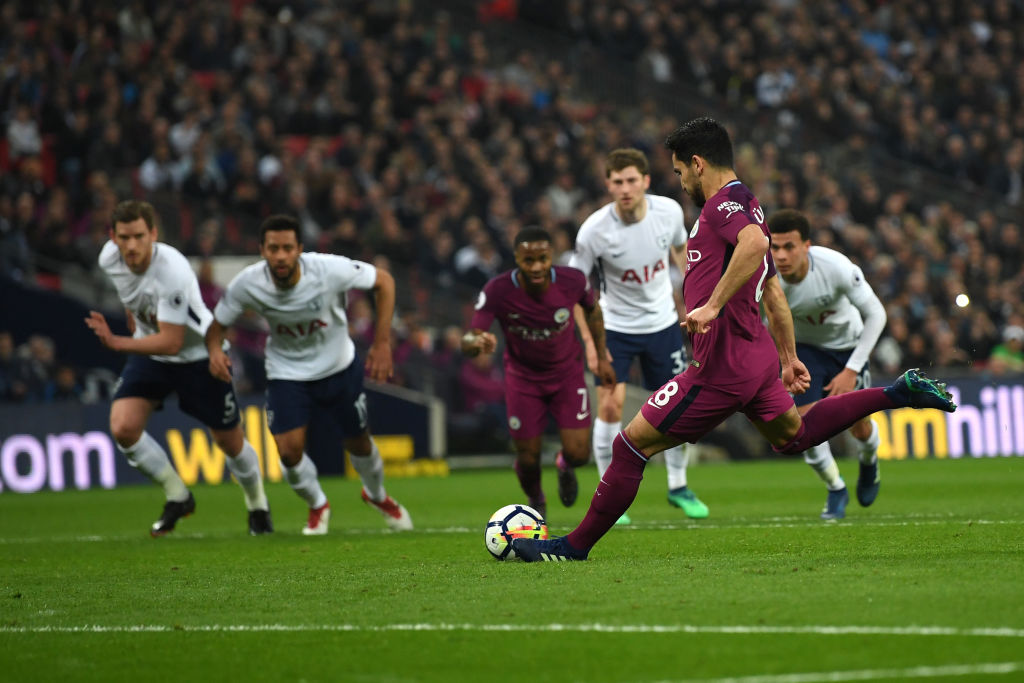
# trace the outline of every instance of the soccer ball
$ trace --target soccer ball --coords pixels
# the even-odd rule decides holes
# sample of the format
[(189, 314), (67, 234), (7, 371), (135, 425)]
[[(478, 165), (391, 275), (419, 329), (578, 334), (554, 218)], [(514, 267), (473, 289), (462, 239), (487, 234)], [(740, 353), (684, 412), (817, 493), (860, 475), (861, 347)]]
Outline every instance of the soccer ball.
[(526, 505), (515, 504), (502, 507), (491, 516), (485, 528), (485, 544), (487, 549), (495, 559), (500, 561), (518, 559), (511, 545), (511, 541), (516, 538), (526, 538), (544, 540), (548, 538), (548, 529), (545, 521), (539, 512)]

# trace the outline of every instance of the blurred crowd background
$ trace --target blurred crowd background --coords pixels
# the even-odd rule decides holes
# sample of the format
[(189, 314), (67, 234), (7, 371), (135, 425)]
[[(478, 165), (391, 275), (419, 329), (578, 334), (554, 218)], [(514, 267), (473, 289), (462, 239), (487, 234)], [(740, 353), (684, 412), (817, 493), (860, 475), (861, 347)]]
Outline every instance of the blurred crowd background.
[[(462, 360), (457, 343), (479, 286), (512, 264), (510, 238), (525, 225), (540, 225), (554, 234), (559, 258), (566, 261), (583, 218), (606, 202), (603, 157), (614, 147), (644, 149), (652, 162), (652, 193), (676, 198), (691, 222), (698, 212), (680, 190), (661, 142), (681, 121), (710, 114), (731, 126), (739, 177), (755, 191), (765, 209), (800, 208), (811, 217), (814, 243), (839, 249), (859, 264), (888, 310), (888, 325), (871, 363), (884, 376), (914, 365), (997, 375), (1024, 370), (1024, 5), (1018, 0), (978, 2), (739, 0), (443, 0), (159, 2), (7, 1), (0, 8), (0, 300), (25, 287), (49, 290), (110, 311), (118, 306), (96, 264), (117, 201), (136, 196), (156, 205), (162, 238), (196, 259), (204, 294), (212, 308), (225, 282), (214, 281), (211, 258), (257, 255), (257, 225), (269, 213), (288, 212), (301, 220), (305, 248), (365, 259), (390, 270), (398, 281), (395, 382), (439, 395), (468, 430), (503, 425), (500, 359)], [(62, 362), (62, 340), (15, 329), (0, 332), (0, 398), (9, 401), (101, 400), (89, 369)], [(255, 320), (234, 338), (241, 390), (260, 390), (263, 331)], [(351, 310), (353, 335), (365, 345), (373, 314), (366, 298), (355, 298)]]

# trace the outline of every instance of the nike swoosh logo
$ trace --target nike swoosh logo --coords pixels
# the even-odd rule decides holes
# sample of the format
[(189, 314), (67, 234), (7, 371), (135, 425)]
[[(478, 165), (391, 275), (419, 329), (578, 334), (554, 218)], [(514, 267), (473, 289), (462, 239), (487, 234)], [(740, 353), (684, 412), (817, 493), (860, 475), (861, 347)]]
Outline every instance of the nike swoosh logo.
[(616, 254), (610, 254), (610, 257), (613, 258), (618, 258), (624, 255), (625, 253), (624, 251)]
[(576, 420), (580, 420), (584, 419), (589, 416), (589, 411), (588, 411), (580, 413), (579, 411), (576, 415)]

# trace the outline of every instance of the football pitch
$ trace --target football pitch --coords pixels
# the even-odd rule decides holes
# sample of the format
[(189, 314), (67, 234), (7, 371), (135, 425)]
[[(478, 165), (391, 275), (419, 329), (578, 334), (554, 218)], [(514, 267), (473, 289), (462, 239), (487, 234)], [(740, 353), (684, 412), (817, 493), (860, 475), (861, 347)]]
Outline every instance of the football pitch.
[[(389, 492), (408, 507), (417, 529), (405, 535), (387, 532), (378, 514), (360, 502), (357, 481), (324, 479), (334, 514), (328, 537), (302, 537), (305, 507), (284, 483), (268, 487), (277, 533), (264, 537), (247, 537), (241, 491), (233, 485), (195, 487), (198, 510), (169, 537), (153, 540), (146, 533), (163, 500), (156, 486), (0, 496), (0, 680), (185, 681), (703, 681), (747, 683), (801, 683), (815, 681), (1024, 681), (1024, 458), (883, 462), (881, 495), (870, 509), (851, 502), (846, 520), (826, 524), (817, 519), (825, 489), (806, 465), (794, 461), (702, 465), (690, 469), (690, 482), (712, 510), (708, 520), (689, 521), (665, 502), (665, 470), (651, 465), (632, 509), (633, 527), (612, 529), (584, 563), (532, 564), (493, 561), (483, 545), (483, 526), (494, 509), (523, 499), (511, 470), (454, 471), (446, 478), (390, 479)], [(581, 499), (569, 510), (558, 503), (553, 469), (544, 473), (552, 532), (566, 533), (582, 518), (597, 480), (591, 465), (580, 471)], [(857, 465), (845, 460), (841, 466), (852, 492)]]

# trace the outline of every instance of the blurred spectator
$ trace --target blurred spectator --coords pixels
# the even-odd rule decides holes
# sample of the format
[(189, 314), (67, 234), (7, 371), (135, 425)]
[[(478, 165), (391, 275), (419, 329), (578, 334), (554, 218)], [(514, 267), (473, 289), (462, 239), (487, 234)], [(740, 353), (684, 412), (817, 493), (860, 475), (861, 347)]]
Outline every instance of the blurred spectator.
[(83, 388), (79, 382), (74, 368), (68, 365), (58, 365), (52, 378), (45, 386), (42, 397), (43, 402), (51, 402), (80, 401), (83, 393)]
[(31, 109), (28, 104), (22, 103), (17, 105), (13, 116), (7, 127), (8, 153), (12, 159), (17, 160), (25, 157), (39, 155), (42, 150), (42, 139), (37, 122), (33, 117)]
[(1024, 372), (1024, 327), (1017, 325), (1009, 325), (1003, 331), (1003, 343), (994, 347), (989, 358), (988, 369), (994, 374), (999, 375), (1009, 373), (1017, 373)]
[(24, 363), (17, 353), (12, 334), (6, 331), (0, 331), (0, 400), (15, 402), (25, 401), (28, 397), (28, 385), (25, 378), (26, 370)]

